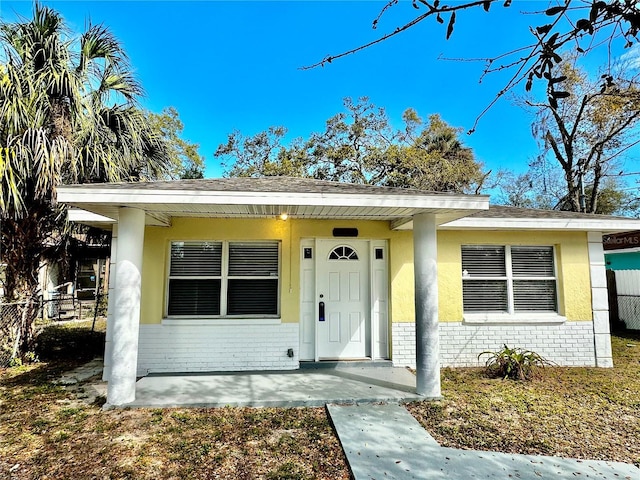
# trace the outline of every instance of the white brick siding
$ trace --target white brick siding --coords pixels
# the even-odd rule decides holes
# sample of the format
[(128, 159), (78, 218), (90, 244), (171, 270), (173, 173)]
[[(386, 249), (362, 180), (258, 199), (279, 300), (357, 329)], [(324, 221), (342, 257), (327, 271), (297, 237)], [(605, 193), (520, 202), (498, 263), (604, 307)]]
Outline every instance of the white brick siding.
[[(466, 325), (460, 322), (441, 322), (439, 326), (441, 367), (476, 366), (485, 364), (483, 359), (478, 360), (477, 355), (486, 350), (494, 351), (506, 344), (510, 347), (519, 347), (534, 351), (556, 364), (564, 366), (595, 366), (594, 335), (592, 322), (568, 322), (558, 325), (531, 324), (497, 325)], [(413, 323), (394, 323), (392, 328), (393, 338), (393, 346), (392, 357), (394, 365), (415, 367), (415, 327)]]
[(415, 323), (392, 323), (392, 344), (391, 348), (392, 352), (392, 359), (394, 366), (409, 366), (415, 369), (416, 363), (415, 338)]
[[(289, 370), (299, 368), (298, 352), (299, 338), (299, 325), (294, 323), (284, 323), (275, 325), (252, 325), (248, 324), (228, 325), (140, 325), (137, 375), (143, 376), (149, 373), (233, 371), (248, 370)], [(290, 347), (294, 350), (294, 358), (289, 358), (286, 352)]]

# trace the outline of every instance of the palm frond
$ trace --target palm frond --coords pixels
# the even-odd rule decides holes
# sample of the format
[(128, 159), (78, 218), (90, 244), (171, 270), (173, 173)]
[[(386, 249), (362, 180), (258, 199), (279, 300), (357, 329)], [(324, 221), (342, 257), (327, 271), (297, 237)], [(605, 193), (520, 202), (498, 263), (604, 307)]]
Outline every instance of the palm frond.
[(92, 25), (76, 40), (70, 35), (63, 18), (51, 8), (36, 4), (33, 17), (27, 21), (0, 24), (0, 142), (0, 183), (2, 187), (0, 203), (3, 213), (18, 216), (27, 213), (29, 200), (54, 201), (56, 186), (67, 182), (133, 180), (162, 177), (170, 160), (166, 145), (158, 133), (150, 127), (148, 120), (136, 106), (143, 89), (129, 69), (129, 61), (120, 43), (107, 28), (101, 25)]
[(91, 63), (96, 60), (104, 60), (106, 65), (110, 66), (117, 69), (128, 69), (128, 58), (120, 43), (117, 39), (107, 28), (102, 25), (90, 25), (86, 32), (81, 35), (80, 42), (80, 57), (77, 69), (79, 73), (84, 73)]

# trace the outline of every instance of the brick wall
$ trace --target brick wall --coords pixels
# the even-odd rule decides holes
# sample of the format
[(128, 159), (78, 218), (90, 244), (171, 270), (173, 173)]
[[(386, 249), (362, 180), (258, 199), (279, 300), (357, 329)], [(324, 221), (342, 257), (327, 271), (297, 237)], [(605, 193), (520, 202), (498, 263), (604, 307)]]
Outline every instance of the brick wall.
[[(483, 359), (477, 360), (478, 353), (489, 350), (494, 351), (500, 349), (505, 343), (510, 347), (519, 347), (529, 349), (562, 366), (595, 366), (593, 322), (568, 322), (556, 325), (533, 324), (495, 325), (465, 325), (460, 322), (444, 322), (439, 324), (441, 366), (476, 366), (485, 364)], [(411, 323), (395, 323), (393, 327), (393, 347), (392, 356), (394, 365), (415, 367), (415, 325)]]
[[(283, 323), (274, 325), (252, 325), (248, 324), (224, 325), (140, 325), (138, 363), (137, 374), (143, 376), (149, 373), (188, 372), (234, 371), (245, 370), (289, 370), (299, 368), (298, 352), (299, 338), (298, 324)], [(294, 358), (289, 358), (286, 352), (290, 347), (294, 350)]]
[(415, 323), (392, 323), (392, 359), (394, 366), (408, 366), (415, 368), (416, 363), (415, 352)]

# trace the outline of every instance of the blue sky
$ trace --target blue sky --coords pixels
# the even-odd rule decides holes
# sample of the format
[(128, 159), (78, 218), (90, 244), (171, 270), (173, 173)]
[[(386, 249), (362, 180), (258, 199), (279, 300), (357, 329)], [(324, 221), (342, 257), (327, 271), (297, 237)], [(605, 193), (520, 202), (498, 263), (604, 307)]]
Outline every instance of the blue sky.
[[(394, 28), (416, 14), (409, 1), (402, 1), (383, 17), (376, 32), (370, 27), (384, 3), (375, 1), (263, 1), (259, 2), (185, 1), (41, 1), (60, 12), (75, 31), (83, 31), (87, 20), (107, 25), (122, 42), (147, 93), (142, 106), (157, 112), (168, 106), (176, 107), (185, 126), (183, 138), (200, 144), (200, 153), (206, 157), (206, 177), (221, 176), (222, 169), (213, 153), (234, 129), (250, 136), (275, 124), (288, 127), (290, 139), (323, 130), (326, 119), (342, 110), (342, 98), (367, 96), (375, 105), (385, 108), (395, 126), (401, 126), (401, 113), (412, 106), (423, 118), (437, 112), (450, 124), (468, 130), (509, 77), (504, 73), (490, 74), (480, 84), (483, 62), (444, 61), (438, 57), (467, 58), (490, 57), (530, 42), (529, 25), (539, 25), (539, 19), (519, 12), (543, 10), (549, 2), (517, 1), (508, 9), (495, 5), (489, 15), (479, 10), (459, 13), (452, 39), (445, 41), (446, 27), (430, 20), (382, 44), (317, 69), (303, 71), (299, 68), (360, 44)], [(482, 118), (475, 133), (462, 138), (488, 169), (506, 168), (522, 172), (538, 149), (530, 131), (531, 115), (504, 97)], [(0, 14), (5, 21), (32, 14), (31, 1), (0, 0)], [(591, 57), (594, 66), (603, 57)], [(515, 93), (523, 93), (523, 87), (517, 87)]]

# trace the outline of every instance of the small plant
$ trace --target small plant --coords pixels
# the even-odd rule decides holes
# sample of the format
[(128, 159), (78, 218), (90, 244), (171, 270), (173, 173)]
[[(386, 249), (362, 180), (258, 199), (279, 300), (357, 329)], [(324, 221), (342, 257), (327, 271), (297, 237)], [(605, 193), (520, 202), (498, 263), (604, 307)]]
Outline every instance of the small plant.
[(33, 351), (28, 351), (24, 356), (24, 361), (29, 364), (38, 363), (40, 362), (38, 355)]
[(479, 354), (478, 359), (483, 355), (488, 355), (485, 365), (488, 374), (495, 377), (509, 378), (515, 380), (530, 380), (537, 369), (551, 364), (550, 362), (538, 354), (532, 351), (516, 347), (511, 349), (505, 344), (502, 349), (495, 351), (486, 351)]
[(22, 359), (18, 357), (14, 357), (10, 359), (8, 365), (10, 368), (21, 367), (23, 364)]

